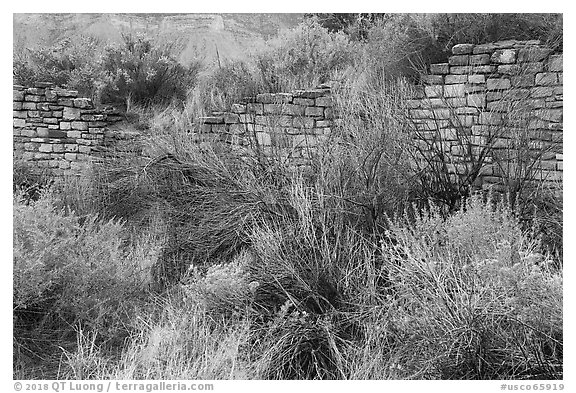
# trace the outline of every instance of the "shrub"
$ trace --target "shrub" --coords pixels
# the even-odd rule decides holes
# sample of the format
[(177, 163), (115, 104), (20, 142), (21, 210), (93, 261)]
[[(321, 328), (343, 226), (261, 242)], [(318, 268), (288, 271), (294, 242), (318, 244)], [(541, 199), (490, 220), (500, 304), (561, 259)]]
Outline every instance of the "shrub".
[(562, 275), (551, 268), (551, 261), (539, 253), (535, 243), (520, 228), (509, 209), (501, 206), (494, 209), (489, 205), (485, 205), (477, 198), (471, 198), (461, 210), (445, 221), (436, 212), (418, 219), (411, 229), (395, 227), (391, 232), (399, 242), (394, 246), (383, 242), (383, 252), (392, 262), (389, 266), (395, 304), (390, 316), (405, 346), (401, 353), (413, 353), (402, 365), (406, 371), (422, 378), (463, 379), (539, 378), (548, 379), (562, 378)]
[(89, 330), (97, 330), (101, 339), (105, 341), (122, 337), (126, 332), (122, 324), (131, 311), (132, 301), (138, 298), (150, 283), (150, 259), (136, 259), (124, 250), (123, 226), (117, 221), (100, 221), (94, 216), (80, 217), (56, 208), (56, 198), (52, 192), (46, 190), (37, 201), (24, 202), (20, 194), (16, 194), (14, 200), (14, 288), (15, 338), (21, 345), (30, 346), (36, 341), (26, 339), (35, 335), (49, 335), (56, 346), (59, 341), (69, 338), (72, 326), (80, 324)]
[(319, 186), (327, 196), (331, 197), (334, 204), (341, 204), (340, 214), (351, 215), (361, 229), (370, 232), (386, 224), (382, 219), (385, 214), (392, 214), (402, 210), (411, 193), (413, 186), (409, 149), (412, 143), (405, 114), (405, 101), (410, 93), (410, 86), (401, 80), (396, 82), (367, 80), (362, 74), (334, 88), (333, 96), (339, 121), (333, 129), (334, 137), (319, 154)]
[(181, 101), (185, 99), (187, 90), (195, 84), (201, 63), (195, 62), (187, 66), (180, 65), (171, 55), (169, 48), (159, 48), (150, 40), (142, 36), (124, 35), (122, 46), (109, 46), (105, 49), (102, 59), (103, 82), (101, 88), (102, 100), (106, 102), (116, 102), (125, 103), (128, 98), (136, 104), (168, 103), (173, 99)]
[(287, 91), (300, 88), (308, 88), (330, 80), (334, 72), (344, 69), (353, 64), (355, 56), (355, 47), (343, 33), (330, 33), (313, 19), (304, 22), (292, 31), (286, 32), (276, 39), (270, 42), (270, 48), (259, 53), (256, 57), (256, 61), (259, 76), (266, 91), (273, 92)]
[(256, 72), (247, 63), (240, 61), (234, 61), (216, 69), (209, 75), (200, 82), (197, 88), (200, 92), (199, 100), (205, 112), (216, 111), (226, 111), (231, 109), (232, 104), (239, 102), (247, 97), (252, 97), (261, 92), (262, 88), (255, 77)]
[(30, 86), (35, 82), (50, 82), (56, 85), (78, 90), (81, 95), (93, 96), (96, 92), (97, 84), (101, 76), (98, 61), (102, 44), (96, 38), (81, 36), (77, 39), (65, 39), (60, 41), (52, 47), (43, 47), (36, 49), (30, 49), (20, 50), (15, 53), (13, 65), (14, 83)]

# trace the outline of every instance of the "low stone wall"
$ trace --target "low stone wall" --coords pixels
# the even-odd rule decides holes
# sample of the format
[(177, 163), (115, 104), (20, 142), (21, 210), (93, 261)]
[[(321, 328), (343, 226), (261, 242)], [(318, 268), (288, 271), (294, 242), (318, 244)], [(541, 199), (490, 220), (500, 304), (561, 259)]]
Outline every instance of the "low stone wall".
[[(555, 182), (563, 179), (562, 135), (563, 131), (563, 57), (536, 41), (505, 41), (481, 45), (461, 44), (453, 47), (453, 54), (446, 63), (430, 65), (430, 73), (422, 77), (423, 85), (416, 87), (415, 96), (407, 101), (406, 120), (416, 139), (421, 141), (424, 154), (441, 155), (447, 164), (445, 168), (454, 177), (469, 173), (482, 166), (475, 186), (496, 188), (512, 181), (534, 181)], [(219, 113), (199, 119), (200, 128), (196, 136), (201, 143), (226, 144), (242, 155), (248, 155), (258, 149), (266, 154), (274, 153), (296, 165), (306, 165), (319, 145), (329, 140), (335, 125), (333, 103), (330, 89), (326, 87), (288, 93), (262, 94), (235, 105), (230, 113)]]
[(48, 172), (54, 175), (78, 173), (84, 169), (91, 158), (95, 156), (100, 148), (118, 137), (109, 133), (109, 126), (124, 118), (113, 108), (95, 109), (90, 98), (78, 98), (78, 92), (55, 87), (48, 83), (38, 83), (31, 87), (13, 86), (13, 155), (14, 159), (26, 163), (32, 172)]
[[(448, 164), (445, 169), (454, 176), (470, 170), (479, 160), (483, 160), (477, 186), (492, 186), (527, 177), (540, 181), (560, 181), (563, 177), (562, 135), (563, 131), (563, 57), (536, 41), (507, 41), (481, 45), (461, 44), (452, 47), (453, 54), (446, 63), (430, 65), (430, 74), (423, 76), (423, 85), (416, 87), (416, 94), (406, 101), (406, 120), (414, 137), (422, 142), (423, 149), (432, 154), (441, 154)], [(192, 136), (198, 143), (227, 148), (235, 156), (273, 155), (294, 166), (307, 166), (320, 145), (332, 141), (338, 121), (334, 112), (335, 108), (329, 85), (316, 88), (276, 94), (260, 94), (233, 105), (230, 112), (217, 113), (198, 119)], [(120, 132), (113, 132), (111, 125), (123, 118), (116, 110), (96, 109), (88, 98), (77, 98), (77, 92), (40, 83), (31, 88), (14, 86), (14, 158), (27, 162), (36, 170), (49, 170), (55, 175), (80, 172), (92, 158), (101, 155), (104, 147), (117, 144), (127, 138)], [(137, 145), (128, 140), (127, 146)]]
[(326, 86), (307, 90), (299, 90), (289, 93), (259, 94), (255, 97), (247, 98), (244, 102), (233, 105), (231, 112), (215, 113), (211, 116), (199, 118), (199, 133), (195, 135), (200, 143), (224, 143), (240, 155), (250, 155), (258, 151), (267, 154), (274, 154), (295, 166), (307, 165), (319, 144), (326, 142), (331, 134), (334, 116), (333, 104), (330, 89)]

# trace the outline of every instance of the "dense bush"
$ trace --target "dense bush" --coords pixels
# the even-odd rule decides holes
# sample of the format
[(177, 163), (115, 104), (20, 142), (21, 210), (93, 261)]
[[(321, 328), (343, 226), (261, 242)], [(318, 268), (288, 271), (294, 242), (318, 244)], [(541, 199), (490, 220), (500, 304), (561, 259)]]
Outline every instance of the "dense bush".
[(200, 67), (200, 63), (193, 63), (187, 66), (180, 65), (170, 53), (169, 48), (159, 48), (150, 40), (142, 36), (125, 35), (121, 46), (108, 46), (103, 54), (101, 67), (103, 72), (102, 100), (114, 102), (124, 102), (128, 99), (139, 104), (166, 103), (174, 99), (179, 100), (185, 100), (187, 90), (195, 84)]
[(120, 103), (125, 104), (128, 99), (137, 104), (166, 104), (173, 100), (185, 100), (187, 91), (195, 85), (200, 66), (198, 61), (185, 66), (179, 63), (172, 55), (169, 47), (159, 47), (149, 39), (142, 36), (125, 35), (122, 44), (105, 44), (91, 37), (81, 37), (77, 39), (65, 39), (50, 47), (17, 51), (14, 56), (13, 67), (14, 83), (30, 86), (35, 82), (50, 82), (56, 85), (78, 90), (80, 95), (88, 96), (107, 103)]
[(342, 70), (353, 64), (355, 56), (355, 48), (347, 36), (341, 33), (331, 33), (312, 19), (304, 22), (293, 30), (284, 33), (270, 42), (268, 48), (257, 54), (256, 61), (259, 76), (266, 90), (271, 92), (286, 91), (299, 88), (307, 88), (330, 80), (335, 72)]
[(207, 111), (221, 111), (230, 110), (232, 104), (236, 103), (247, 97), (252, 97), (261, 92), (263, 88), (256, 78), (254, 69), (246, 63), (241, 61), (234, 61), (216, 69), (209, 75), (200, 82), (197, 88), (200, 92), (200, 101)]
[(123, 339), (127, 334), (125, 325), (144, 290), (150, 285), (150, 268), (155, 262), (152, 243), (142, 244), (132, 250), (126, 249), (125, 244), (127, 238), (121, 223), (115, 220), (101, 221), (95, 216), (85, 216), (81, 217), (57, 207), (60, 203), (58, 196), (46, 189), (36, 201), (25, 201), (20, 191), (15, 194), (13, 207), (14, 221), (14, 251), (13, 270), (14, 292), (13, 303), (15, 322), (14, 327), (15, 353), (22, 353), (32, 359), (44, 353), (50, 353), (60, 345), (67, 347), (70, 339), (74, 340), (75, 328), (79, 327), (98, 334), (98, 343), (111, 342)]
[(101, 71), (98, 65), (99, 56), (102, 51), (103, 43), (91, 37), (82, 36), (77, 39), (65, 39), (59, 42), (52, 47), (45, 47), (34, 49), (15, 50), (13, 62), (14, 83), (30, 86), (35, 82), (50, 82), (60, 86), (65, 86), (69, 88), (78, 90), (81, 95), (93, 96), (95, 94)]
[(405, 370), (416, 375), (445, 379), (555, 378), (562, 373), (562, 276), (553, 268), (553, 261), (542, 255), (537, 245), (521, 228), (510, 209), (503, 205), (483, 204), (479, 198), (473, 197), (460, 210), (446, 220), (432, 210), (419, 216), (414, 225), (394, 225), (391, 234), (399, 242), (391, 247), (383, 243), (384, 254), (392, 258), (390, 279), (397, 307), (391, 314), (393, 324), (400, 330), (409, 349), (409, 364), (404, 364)]

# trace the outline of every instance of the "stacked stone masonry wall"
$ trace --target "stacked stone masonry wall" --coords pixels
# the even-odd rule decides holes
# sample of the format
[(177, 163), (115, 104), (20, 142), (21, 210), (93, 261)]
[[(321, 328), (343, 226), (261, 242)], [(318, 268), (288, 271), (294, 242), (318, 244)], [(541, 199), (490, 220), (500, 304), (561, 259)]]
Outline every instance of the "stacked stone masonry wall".
[(485, 167), (480, 178), (482, 186), (491, 186), (516, 176), (526, 176), (526, 169), (519, 168), (518, 157), (512, 157), (510, 152), (518, 152), (515, 148), (523, 143), (527, 146), (525, 150), (529, 158), (524, 161), (524, 166), (531, 166), (532, 180), (556, 182), (563, 179), (562, 135), (563, 131), (563, 56), (542, 45), (537, 41), (505, 41), (481, 45), (461, 44), (454, 46), (447, 63), (431, 65), (429, 74), (423, 78), (424, 85), (418, 98), (408, 101), (410, 119), (414, 122), (418, 134), (437, 138), (442, 150), (454, 160), (450, 170), (462, 173), (462, 166), (468, 165), (469, 152), (463, 151), (462, 138), (470, 142), (477, 156), (483, 147), (490, 146), (491, 154), (485, 159), (489, 165)]
[[(536, 41), (505, 41), (481, 45), (460, 44), (453, 47), (453, 55), (444, 63), (430, 65), (430, 72), (422, 78), (424, 83), (416, 89), (415, 97), (407, 101), (407, 116), (415, 134), (427, 139), (426, 145), (429, 149), (433, 140), (435, 153), (440, 149), (449, 156), (447, 169), (453, 174), (463, 173), (472, 166), (471, 160), (478, 160), (483, 150), (490, 151), (478, 180), (478, 186), (491, 187), (513, 178), (523, 178), (541, 181), (560, 181), (563, 177), (562, 133), (563, 129), (563, 57)], [(305, 165), (320, 144), (330, 139), (335, 120), (330, 88), (319, 88), (278, 94), (262, 94), (235, 105), (230, 113), (219, 113), (199, 119), (200, 130), (196, 137), (203, 143), (227, 144), (242, 154), (249, 154), (256, 147), (266, 153), (275, 151), (297, 165)], [(520, 164), (516, 154), (524, 150), (524, 159)], [(528, 143), (528, 150), (521, 147), (522, 143)]]
[(32, 87), (13, 86), (13, 159), (25, 162), (33, 172), (60, 175), (81, 172), (101, 147), (110, 142), (109, 126), (124, 118), (114, 109), (95, 109), (90, 98), (79, 98), (77, 91), (55, 87), (48, 83), (37, 83)]
[[(435, 143), (435, 149), (443, 151), (449, 158), (449, 171), (455, 174), (470, 166), (470, 157), (478, 156), (484, 147), (490, 144), (492, 152), (485, 160), (489, 165), (485, 166), (479, 178), (482, 186), (499, 184), (514, 171), (522, 175), (517, 158), (505, 155), (525, 149), (519, 143), (527, 143), (527, 157), (538, 157), (536, 164), (529, 169), (536, 170), (540, 181), (562, 181), (563, 165), (562, 141), (563, 123), (563, 57), (536, 41), (506, 41), (481, 45), (461, 44), (452, 47), (453, 54), (446, 63), (433, 64), (412, 98), (406, 101), (407, 118), (415, 135)], [(294, 166), (307, 165), (321, 144), (330, 141), (337, 123), (330, 86), (321, 86), (313, 89), (294, 91), (290, 93), (260, 94), (233, 105), (231, 112), (222, 112), (198, 119), (192, 136), (199, 143), (222, 147), (236, 155), (251, 156), (258, 152), (283, 158)], [(14, 157), (31, 163), (38, 168), (50, 168), (55, 174), (79, 171), (108, 139), (118, 138), (108, 131), (108, 126), (121, 118), (116, 111), (95, 110), (89, 99), (77, 97), (77, 92), (39, 84), (32, 88), (14, 87)]]
[(241, 155), (250, 155), (257, 151), (267, 154), (273, 154), (287, 161), (294, 166), (306, 165), (320, 144), (325, 143), (331, 135), (334, 115), (331, 92), (328, 87), (294, 91), (290, 93), (267, 93), (248, 98), (242, 103), (234, 104), (231, 112), (217, 113), (199, 119), (199, 132), (196, 136), (200, 143), (208, 143), (225, 144)]

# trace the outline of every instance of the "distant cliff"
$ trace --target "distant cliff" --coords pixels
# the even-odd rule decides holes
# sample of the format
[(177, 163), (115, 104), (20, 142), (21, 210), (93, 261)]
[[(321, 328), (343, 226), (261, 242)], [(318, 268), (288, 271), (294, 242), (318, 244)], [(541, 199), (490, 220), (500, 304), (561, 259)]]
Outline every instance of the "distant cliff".
[(218, 56), (222, 62), (231, 59), (243, 59), (252, 51), (262, 46), (265, 40), (276, 36), (280, 30), (294, 27), (303, 20), (303, 14), (14, 14), (14, 46), (21, 48), (32, 48), (45, 45), (51, 45), (62, 39), (82, 35), (97, 37), (103, 41), (120, 42), (122, 33), (142, 33), (162, 43), (169, 44), (180, 61), (185, 64), (194, 59), (203, 59), (206, 64), (216, 64)]

